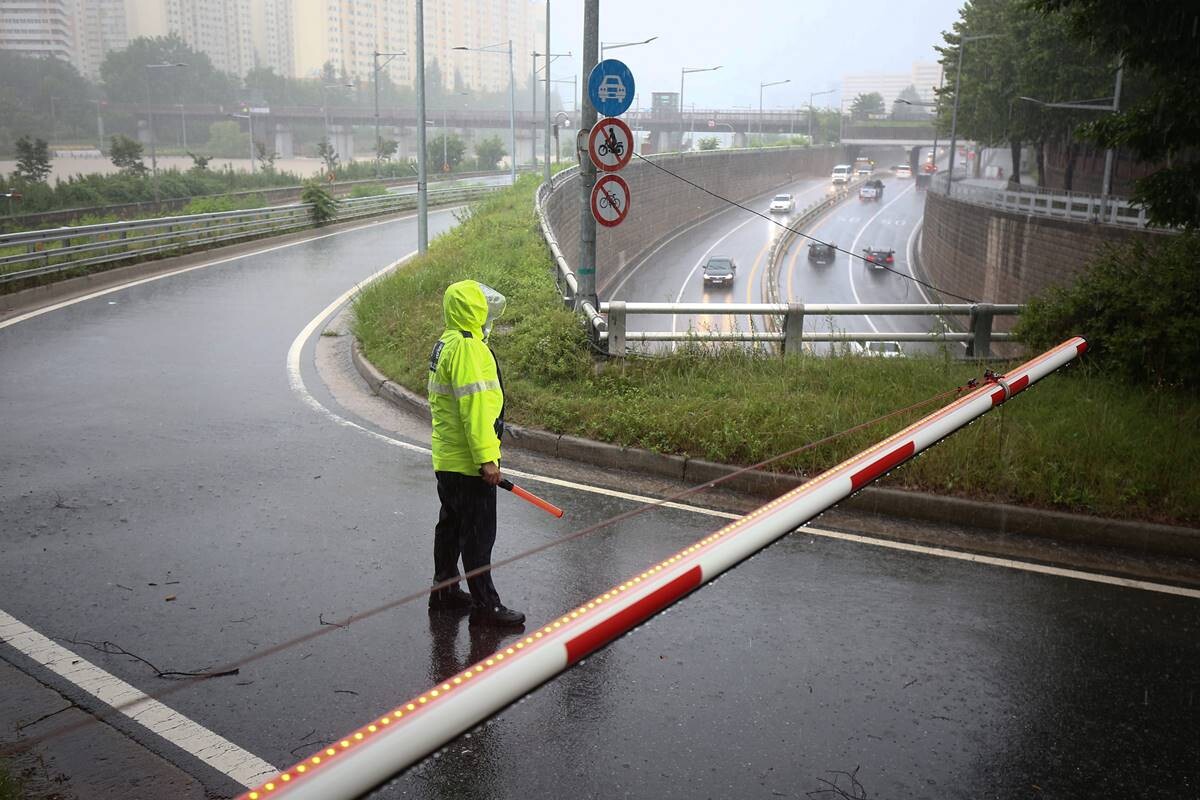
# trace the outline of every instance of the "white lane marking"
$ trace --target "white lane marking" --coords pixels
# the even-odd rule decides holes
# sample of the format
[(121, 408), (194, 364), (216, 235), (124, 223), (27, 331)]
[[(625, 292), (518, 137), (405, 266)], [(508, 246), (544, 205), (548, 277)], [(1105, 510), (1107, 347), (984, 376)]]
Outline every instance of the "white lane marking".
[(914, 280), (919, 291), (927, 304), (933, 304), (932, 300), (926, 292), (924, 286), (920, 283), (916, 283), (912, 266), (915, 242), (919, 233), (923, 227), (923, 215), (914, 226), (906, 245), (906, 267), (909, 274)]
[[(862, 301), (857, 291), (854, 280), (854, 274), (859, 261), (866, 264), (857, 254), (859, 253), (858, 246), (860, 240), (868, 227), (885, 211), (900, 200), (904, 195), (913, 190), (914, 186), (909, 186), (888, 203), (875, 212), (859, 230), (850, 248), (850, 252), (855, 255), (850, 260), (848, 273), (851, 290), (856, 302), (861, 305)], [(870, 316), (864, 316), (865, 320), (875, 333), (881, 333)], [(867, 269), (874, 269), (868, 265)]]
[(108, 706), (120, 709), (125, 716), (206, 764), (248, 788), (256, 785), (263, 779), (278, 772), (277, 768), (219, 735), (152, 698), (41, 634), (0, 609), (0, 640), (6, 643)]
[[(762, 221), (760, 217), (752, 216), (744, 222), (738, 225), (713, 243), (705, 252), (684, 280), (675, 300), (676, 304), (681, 302), (682, 295), (690, 284), (696, 272), (706, 261), (716, 247), (750, 223), (757, 221)], [(672, 314), (672, 333), (676, 332), (678, 315)], [(676, 347), (677, 343), (672, 343), (672, 348)]]
[[(1200, 599), (1200, 590), (1020, 561), (815, 528), (805, 526), (798, 530), (814, 535), (872, 546), (1035, 573), (1065, 577), (1116, 586)], [(312, 320), (292, 343), (288, 356), (288, 372), (292, 387), (307, 405), (337, 424), (364, 432), (376, 440), (412, 452), (430, 456), (430, 449), (383, 435), (344, 418), (324, 406), (309, 393), (301, 376), (299, 359), (304, 343), (359, 287), (355, 287), (338, 298)], [(655, 505), (722, 519), (738, 519), (742, 515), (676, 502), (663, 502), (656, 498), (505, 468), (507, 474), (542, 483), (582, 492), (601, 495), (649, 505)], [(368, 282), (392, 269), (414, 254), (410, 254), (367, 278)]]
[(803, 527), (801, 531), (835, 539), (956, 560), (1067, 578), (1196, 599), (1200, 599), (1200, 589), (1196, 589), (1084, 571), (946, 549), (839, 532)]
[[(246, 253), (210, 261), (128, 282), (36, 309), (0, 322), (0, 329), (78, 303), (141, 285), (201, 269), (268, 253), (331, 237), (362, 230), (377, 226), (409, 220), (415, 218), (415, 213), (409, 215), (371, 222), (342, 230), (305, 238), (297, 241), (277, 245)], [(445, 213), (454, 210), (458, 207), (445, 209), (435, 213)]]

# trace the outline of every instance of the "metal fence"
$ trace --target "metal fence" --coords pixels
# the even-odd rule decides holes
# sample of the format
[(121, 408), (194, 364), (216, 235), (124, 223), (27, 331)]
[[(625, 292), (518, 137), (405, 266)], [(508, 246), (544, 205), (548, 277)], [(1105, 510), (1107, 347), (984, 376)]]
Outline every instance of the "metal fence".
[[(955, 181), (951, 196), (956, 200), (1006, 211), (1080, 222), (1102, 223), (1127, 227), (1146, 228), (1149, 224), (1144, 207), (1136, 206), (1127, 198), (1040, 189), (1035, 187), (1010, 190), (965, 183)], [(945, 175), (940, 175), (931, 182), (931, 189), (947, 195)]]
[[(628, 342), (756, 342), (779, 343), (784, 354), (802, 352), (805, 344), (815, 342), (962, 342), (968, 345), (968, 356), (990, 357), (991, 342), (1013, 340), (1013, 334), (992, 331), (995, 316), (1020, 314), (1023, 306), (1012, 304), (824, 304), (785, 303), (651, 303), (612, 301), (600, 303), (600, 312), (606, 316), (607, 327), (599, 336), (610, 356), (626, 355)], [(886, 332), (804, 331), (804, 317), (866, 316), (871, 315), (946, 316), (964, 316), (969, 318), (966, 332), (935, 330), (924, 332)], [(628, 317), (636, 315), (671, 315), (696, 314), (709, 316), (732, 315), (759, 316), (767, 320), (766, 330), (717, 330), (647, 331), (628, 330)]]
[[(312, 225), (311, 205), (299, 203), (264, 208), (55, 228), (0, 235), (0, 284), (100, 264), (152, 257), (306, 228)], [(338, 200), (336, 222), (415, 209), (418, 201), (416, 194), (386, 195)], [(450, 204), (470, 201), (500, 187), (473, 186), (427, 192), (431, 204)]]

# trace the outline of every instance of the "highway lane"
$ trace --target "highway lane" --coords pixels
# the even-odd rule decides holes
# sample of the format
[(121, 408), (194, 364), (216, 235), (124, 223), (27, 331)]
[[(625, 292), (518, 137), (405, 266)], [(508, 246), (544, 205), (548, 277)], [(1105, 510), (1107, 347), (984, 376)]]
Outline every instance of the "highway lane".
[[(913, 180), (896, 178), (888, 171), (877, 171), (876, 176), (885, 183), (885, 198), (877, 203), (853, 198), (835, 208), (805, 230), (806, 234), (861, 256), (863, 248), (895, 250), (893, 269), (911, 276), (910, 253), (924, 209), (924, 193), (917, 191)], [(779, 296), (803, 303), (932, 303), (922, 286), (901, 276), (870, 267), (862, 259), (839, 252), (833, 264), (819, 265), (807, 260), (809, 239), (797, 237), (784, 256), (779, 273)], [(838, 317), (831, 319), (810, 315), (805, 318), (805, 331), (840, 330), (874, 332), (927, 332), (940, 330), (938, 320), (927, 316)], [(938, 353), (940, 345), (933, 343), (903, 343), (902, 348), (909, 353)], [(829, 345), (814, 344), (814, 352), (829, 352)], [(960, 345), (948, 345), (955, 354), (963, 352)]]
[[(763, 288), (769, 247), (782, 229), (772, 222), (739, 208), (731, 207), (688, 229), (665, 242), (601, 290), (603, 296), (618, 300), (649, 302), (686, 302), (693, 303), (764, 302)], [(747, 315), (648, 315), (629, 318), (629, 330), (666, 331), (751, 330), (752, 325), (762, 330), (761, 320), (752, 321)], [(744, 205), (766, 214), (772, 198), (776, 193), (789, 192), (795, 196), (797, 213), (807, 206), (824, 198), (830, 187), (828, 177), (802, 179), (747, 201)], [(712, 256), (730, 256), (739, 264), (733, 287), (706, 287), (703, 283), (703, 264)], [(786, 222), (796, 215), (776, 215), (779, 221)]]
[[(379, 436), (331, 423), (294, 393), (284, 361), (298, 334), (343, 291), (416, 246), (412, 219), (389, 222), (135, 286), (0, 328), (0, 608), (145, 692), (172, 686), (144, 663), (86, 645), (110, 641), (164, 669), (200, 671), (318, 629), (327, 635), (167, 698), (167, 704), (263, 759), (282, 767), (481, 656), (506, 640), (409, 605), (342, 629), (322, 624), (421, 588), (430, 582), (429, 536), (438, 511), (427, 456), (387, 442), (389, 433), (338, 405), (322, 388), (312, 362), (324, 323), (299, 342), (301, 369), (316, 399)], [(380, 797), (663, 796), (771, 797), (817, 791), (833, 770), (855, 770), (874, 796), (1012, 796), (1035, 784), (1057, 795), (1194, 791), (1198, 783), (1194, 666), (1200, 656), (1198, 599), (995, 566), (807, 532), (790, 537), (549, 685), (385, 788)], [(505, 568), (496, 577), (504, 599), (537, 621), (551, 618), (720, 526), (721, 516), (662, 508)], [(497, 556), (506, 557), (640, 504), (567, 486), (535, 485), (569, 514), (560, 522), (503, 495)], [(207, 775), (185, 752), (144, 736), (170, 760)], [(444, 210), (430, 217), (435, 233), (453, 222)], [(0, 656), (26, 668), (27, 660), (0, 644)]]

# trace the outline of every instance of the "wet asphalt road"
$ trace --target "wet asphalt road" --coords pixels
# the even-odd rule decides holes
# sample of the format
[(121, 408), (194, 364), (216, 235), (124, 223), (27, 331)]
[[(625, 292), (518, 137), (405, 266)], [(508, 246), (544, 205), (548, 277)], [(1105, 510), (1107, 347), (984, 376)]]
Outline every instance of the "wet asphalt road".
[[(164, 669), (196, 670), (240, 659), (281, 640), (325, 627), (328, 635), (170, 697), (167, 704), (271, 763), (282, 767), (495, 648), (504, 639), (471, 633), (464, 620), (433, 618), (417, 603), (339, 630), (319, 625), (428, 585), (430, 536), (437, 510), (428, 459), (337, 424), (306, 406), (289, 385), (285, 357), (294, 338), (324, 306), (356, 282), (415, 247), (415, 224), (401, 219), (107, 294), (0, 330), (0, 608), (50, 637), (113, 642)], [(1200, 601), (883, 549), (797, 533), (751, 560), (379, 791), (379, 797), (803, 797), (852, 770), (872, 797), (1195, 796), (1200, 789)], [(497, 571), (502, 598), (538, 622), (593, 596), (720, 525), (720, 519), (665, 508)], [(627, 510), (630, 502), (546, 485), (530, 486), (569, 511), (561, 522), (502, 496), (498, 558)], [(147, 693), (169, 686), (139, 661), (66, 644)], [(311, 364), (318, 328), (301, 353), (305, 379), (319, 400), (332, 404)], [(167, 757), (202, 775), (194, 760), (165, 747)], [(432, 231), (452, 224), (450, 212), (435, 213)]]

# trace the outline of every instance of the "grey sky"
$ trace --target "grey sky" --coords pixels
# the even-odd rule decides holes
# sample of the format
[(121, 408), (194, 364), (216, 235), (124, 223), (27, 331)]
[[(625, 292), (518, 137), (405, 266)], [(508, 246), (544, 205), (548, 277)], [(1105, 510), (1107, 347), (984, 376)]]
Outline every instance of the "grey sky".
[[(760, 82), (790, 78), (792, 83), (765, 89), (764, 107), (786, 107), (806, 105), (809, 92), (838, 88), (842, 74), (870, 72), (910, 72), (912, 61), (935, 61), (933, 46), (956, 19), (963, 0), (933, 0), (902, 2), (895, 0), (737, 0), (717, 2), (710, 0), (604, 0), (600, 5), (600, 32), (602, 41), (640, 40), (656, 35), (660, 38), (648, 45), (611, 51), (607, 55), (627, 62), (636, 78), (640, 106), (648, 106), (650, 91), (678, 91), (681, 67), (723, 66), (718, 72), (688, 76), (684, 102), (701, 107), (757, 106)], [(581, 53), (583, 0), (551, 0), (552, 51)], [(567, 78), (581, 72), (581, 58), (558, 60), (553, 78)], [(838, 94), (824, 98), (837, 106)]]

